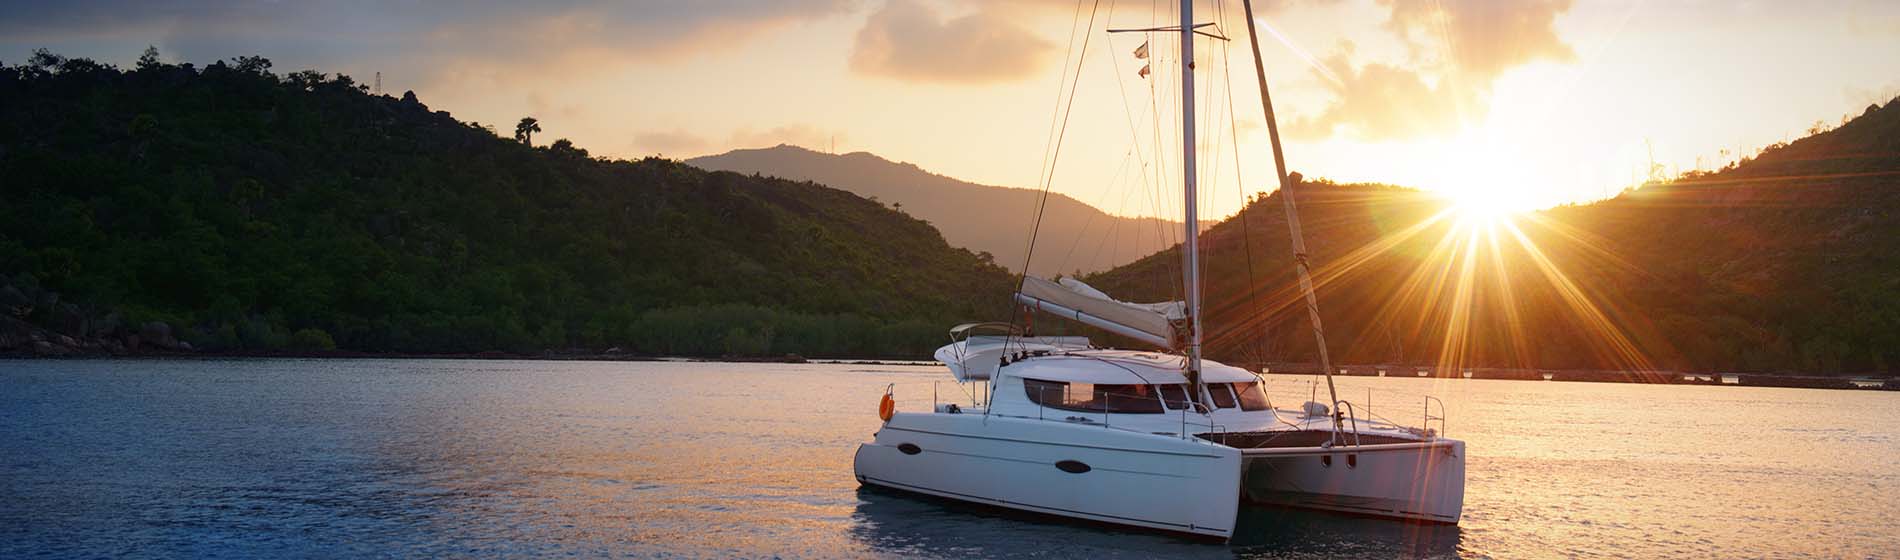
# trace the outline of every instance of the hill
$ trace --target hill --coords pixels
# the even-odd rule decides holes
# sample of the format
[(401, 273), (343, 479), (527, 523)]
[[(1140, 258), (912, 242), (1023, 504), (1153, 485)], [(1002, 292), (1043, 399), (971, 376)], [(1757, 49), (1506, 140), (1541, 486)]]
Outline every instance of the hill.
[[(936, 226), (951, 244), (992, 255), (997, 263), (1016, 270), (1021, 268), (1041, 191), (973, 184), (927, 171), (912, 164), (893, 162), (865, 152), (833, 155), (785, 145), (770, 148), (737, 150), (722, 154), (689, 159), (686, 163), (705, 168), (817, 182), (891, 204)], [(1039, 249), (1029, 269), (1040, 275), (1102, 271), (1160, 250), (1167, 246), (1161, 239), (1178, 239), (1179, 222), (1145, 218), (1118, 217), (1059, 193), (1050, 193), (1041, 223), (1040, 240), (1063, 240), (1062, 247), (1047, 245)], [(1087, 244), (1073, 243), (1086, 238)]]
[(1006, 270), (950, 245), (927, 223), (847, 192), (810, 183), (703, 170), (668, 160), (615, 161), (595, 158), (563, 139), (542, 147), (499, 138), (491, 128), (427, 109), (416, 97), (372, 96), (348, 77), (302, 72), (277, 77), (262, 58), (248, 57), (198, 68), (146, 59), (130, 71), (40, 52), (27, 64), (0, 69), (0, 170), (7, 202), (0, 206), (0, 316), (16, 349), (25, 323), (54, 327), (88, 350), (111, 350), (172, 337), (142, 328), (157, 321), (185, 344), (208, 350), (341, 349), (380, 352), (471, 352), (614, 347), (645, 354), (884, 356), (925, 356), (954, 320), (1000, 313), (1012, 281)]
[[(1450, 368), (1478, 367), (1839, 373), (1893, 371), (1900, 363), (1900, 141), (1900, 103), (1888, 103), (1833, 130), (1767, 149), (1737, 165), (1646, 186), (1594, 204), (1556, 208), (1500, 222), (1461, 218), (1426, 193), (1386, 186), (1303, 182), (1297, 189), (1305, 230), (1320, 282), (1321, 306), (1335, 362), (1409, 364)], [(1289, 260), (1287, 232), (1278, 191), (1204, 233), (1210, 355), (1240, 361), (1313, 360), (1313, 345)], [(1143, 301), (1177, 296), (1178, 248), (1085, 279), (1117, 296)]]

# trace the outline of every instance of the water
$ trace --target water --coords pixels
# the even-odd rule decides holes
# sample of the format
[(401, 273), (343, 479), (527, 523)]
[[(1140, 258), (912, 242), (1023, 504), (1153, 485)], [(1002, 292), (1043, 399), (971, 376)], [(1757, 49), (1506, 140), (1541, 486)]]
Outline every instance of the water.
[[(0, 361), (0, 557), (300, 557), (417, 556), (964, 557), (1527, 557), (1900, 557), (1900, 393), (1756, 388), (1377, 378), (1341, 378), (1341, 396), (1362, 401), (1371, 388), (1372, 413), (1413, 424), (1421, 411), (1419, 394), (1436, 393), (1450, 406), (1449, 434), (1469, 442), (1467, 509), (1459, 528), (1425, 527), (1315, 513), (1245, 507), (1234, 545), (1216, 545), (1038, 519), (859, 489), (849, 471), (853, 449), (877, 427), (876, 401), (886, 383), (898, 383), (903, 408), (927, 408), (939, 368), (897, 366), (409, 360)], [(1271, 376), (1277, 405), (1296, 406), (1312, 389), (1305, 377)]]

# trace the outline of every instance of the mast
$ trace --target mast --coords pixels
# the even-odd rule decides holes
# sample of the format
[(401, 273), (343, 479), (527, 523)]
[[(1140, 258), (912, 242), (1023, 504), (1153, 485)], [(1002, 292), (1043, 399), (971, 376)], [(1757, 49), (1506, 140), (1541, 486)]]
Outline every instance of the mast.
[[(1250, 0), (1243, 0), (1249, 39), (1256, 69), (1256, 75), (1280, 186), (1280, 192), (1289, 226), (1299, 279), (1316, 342), (1321, 369), (1326, 378), (1330, 399), (1329, 408), (1336, 409), (1339, 401), (1321, 319), (1311, 278), (1306, 246), (1304, 242), (1293, 192), (1293, 185), (1289, 182), (1280, 139), (1268, 89)], [(1339, 430), (1341, 419), (1339, 411), (1333, 410), (1335, 430)]]
[(1185, 204), (1185, 242), (1183, 248), (1183, 269), (1189, 321), (1191, 330), (1188, 345), (1188, 367), (1186, 372), (1193, 400), (1199, 401), (1201, 382), (1201, 352), (1202, 340), (1201, 317), (1201, 294), (1198, 246), (1198, 215), (1196, 190), (1194, 88), (1193, 70), (1195, 25), (1193, 18), (1193, 0), (1182, 0), (1179, 32), (1181, 39), (1180, 51), (1183, 156), (1182, 160)]

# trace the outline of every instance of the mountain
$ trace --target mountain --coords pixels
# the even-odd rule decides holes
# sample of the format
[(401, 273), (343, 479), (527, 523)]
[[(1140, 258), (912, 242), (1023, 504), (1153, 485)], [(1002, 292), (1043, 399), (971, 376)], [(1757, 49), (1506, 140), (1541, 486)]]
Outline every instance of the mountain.
[[(912, 164), (893, 162), (865, 152), (836, 155), (785, 145), (770, 148), (740, 150), (685, 160), (689, 164), (704, 168), (817, 182), (893, 205), (936, 226), (951, 244), (992, 255), (997, 263), (1020, 271), (1042, 191), (973, 184), (927, 171)], [(1105, 270), (1157, 251), (1180, 238), (1180, 223), (1157, 219), (1113, 216), (1065, 195), (1050, 192), (1041, 221), (1032, 272), (1044, 276)]]
[(110, 350), (172, 337), (199, 349), (257, 351), (292, 347), (405, 352), (534, 351), (580, 347), (648, 354), (922, 356), (939, 344), (946, 324), (1005, 312), (1010, 273), (948, 243), (928, 223), (852, 194), (811, 183), (709, 171), (666, 160), (616, 161), (593, 157), (565, 140), (532, 147), (426, 107), (413, 96), (372, 96), (348, 77), (302, 72), (276, 77), (265, 59), (249, 57), (199, 68), (147, 60), (131, 71), (41, 52), (28, 64), (0, 69), (0, 177), (5, 177), (0, 222), (0, 320), (16, 335), (29, 324), (56, 328), (74, 344)]
[[(1316, 275), (1330, 350), (1335, 362), (1411, 364), (1448, 368), (1481, 367), (1832, 373), (1893, 371), (1900, 363), (1900, 103), (1888, 103), (1834, 129), (1774, 147), (1720, 171), (1692, 173), (1593, 204), (1560, 207), (1500, 222), (1461, 218), (1427, 193), (1387, 186), (1304, 181), (1295, 189)], [(1236, 361), (1312, 361), (1316, 353), (1291, 263), (1280, 194), (1275, 192), (1203, 234), (1207, 287), (1205, 325), (1210, 356)], [(1178, 297), (1179, 247), (1085, 279), (1120, 298), (1146, 301)]]

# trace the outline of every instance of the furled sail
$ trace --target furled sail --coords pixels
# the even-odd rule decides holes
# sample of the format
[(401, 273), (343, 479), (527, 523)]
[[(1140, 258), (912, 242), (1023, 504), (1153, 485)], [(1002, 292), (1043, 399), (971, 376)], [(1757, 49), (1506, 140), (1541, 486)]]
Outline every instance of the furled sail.
[(1142, 304), (1119, 301), (1074, 278), (1063, 278), (1060, 283), (1026, 275), (1021, 289), (1016, 295), (1017, 301), (1032, 308), (1101, 328), (1166, 349), (1176, 349), (1185, 336), (1176, 325), (1186, 320), (1186, 305), (1180, 301)]

